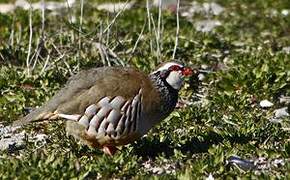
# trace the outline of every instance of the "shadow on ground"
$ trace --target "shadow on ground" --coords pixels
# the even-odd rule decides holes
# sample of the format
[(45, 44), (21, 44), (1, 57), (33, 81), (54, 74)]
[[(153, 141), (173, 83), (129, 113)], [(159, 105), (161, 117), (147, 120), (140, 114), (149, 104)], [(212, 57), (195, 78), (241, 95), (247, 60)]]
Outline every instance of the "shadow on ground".
[(146, 138), (141, 139), (143, 140), (138, 141), (138, 143), (133, 145), (135, 154), (142, 157), (144, 159), (154, 159), (158, 156), (162, 154), (163, 154), (168, 158), (173, 155), (174, 155), (174, 149), (179, 150), (183, 153), (193, 154), (204, 153), (208, 152), (208, 149), (212, 146), (220, 143), (224, 141), (225, 140), (229, 141), (232, 143), (245, 144), (252, 140), (253, 140), (253, 136), (248, 135), (246, 136), (229, 136), (223, 137), (215, 132), (211, 132), (206, 135), (202, 141), (197, 138), (197, 137), (192, 138), (181, 145), (182, 146), (176, 144), (172, 141), (169, 139), (163, 142), (159, 142), (161, 141), (155, 137), (152, 141)]

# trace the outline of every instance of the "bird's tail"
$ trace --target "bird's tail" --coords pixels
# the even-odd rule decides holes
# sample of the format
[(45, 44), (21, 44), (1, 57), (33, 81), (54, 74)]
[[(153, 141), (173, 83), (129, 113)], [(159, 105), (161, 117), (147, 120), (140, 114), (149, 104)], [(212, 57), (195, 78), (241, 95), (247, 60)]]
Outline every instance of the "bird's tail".
[(32, 122), (42, 121), (46, 120), (50, 120), (57, 119), (58, 116), (54, 112), (47, 110), (42, 107), (39, 108), (34, 110), (30, 113), (24, 117), (20, 119), (13, 122), (13, 126), (20, 126), (28, 124)]

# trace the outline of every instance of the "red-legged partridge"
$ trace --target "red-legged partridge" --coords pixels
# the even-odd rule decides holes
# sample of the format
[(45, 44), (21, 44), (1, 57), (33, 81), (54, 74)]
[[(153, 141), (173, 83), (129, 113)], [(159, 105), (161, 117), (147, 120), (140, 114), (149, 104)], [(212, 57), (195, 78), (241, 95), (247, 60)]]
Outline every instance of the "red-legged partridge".
[(134, 141), (138, 138), (147, 133), (151, 127), (169, 115), (174, 109), (178, 99), (178, 92), (182, 85), (184, 76), (191, 75), (192, 70), (176, 62), (168, 62), (160, 65), (157, 70), (148, 75), (131, 68), (117, 67), (103, 67), (82, 71), (69, 79), (68, 83), (49, 101), (41, 107), (35, 110), (20, 120), (15, 122), (14, 125), (23, 125), (29, 122), (62, 118), (68, 120), (66, 126), (67, 133), (71, 135), (92, 147), (102, 148), (105, 153), (113, 155), (116, 150), (116, 146), (124, 145)]

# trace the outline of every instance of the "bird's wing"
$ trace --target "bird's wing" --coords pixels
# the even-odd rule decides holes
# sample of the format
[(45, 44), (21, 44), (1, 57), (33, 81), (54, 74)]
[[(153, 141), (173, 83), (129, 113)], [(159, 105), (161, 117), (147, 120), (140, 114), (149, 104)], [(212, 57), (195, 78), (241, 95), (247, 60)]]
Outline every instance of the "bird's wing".
[(158, 94), (146, 75), (133, 69), (128, 68), (108, 67), (101, 68), (98, 68), (82, 71), (74, 76), (72, 76), (64, 87), (50, 100), (46, 104), (32, 112), (23, 118), (15, 122), (14, 125), (19, 125), (26, 124), (32, 121), (38, 121), (44, 119), (52, 119), (58, 117), (57, 114), (82, 115), (89, 106), (97, 103), (104, 98), (109, 98), (111, 99), (119, 96), (123, 98), (127, 101), (132, 100), (142, 89), (143, 103), (143, 110), (146, 112), (150, 111), (154, 112), (158, 106)]
[(68, 121), (66, 128), (67, 133), (74, 136), (74, 137), (83, 141), (87, 144), (93, 147), (100, 147), (107, 144), (113, 146), (126, 144), (133, 141), (141, 135), (138, 130), (142, 108), (142, 89), (140, 89), (133, 99), (125, 99), (121, 96), (116, 96), (111, 98), (107, 97), (103, 98), (95, 104), (92, 104), (86, 108), (85, 113), (76, 121)]

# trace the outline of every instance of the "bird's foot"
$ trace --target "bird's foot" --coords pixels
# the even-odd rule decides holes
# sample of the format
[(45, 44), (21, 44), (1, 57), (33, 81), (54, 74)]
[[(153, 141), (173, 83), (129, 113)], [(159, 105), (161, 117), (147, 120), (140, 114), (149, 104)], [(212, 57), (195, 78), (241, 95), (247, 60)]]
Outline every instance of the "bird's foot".
[(117, 148), (114, 146), (103, 146), (103, 148), (102, 149), (105, 154), (112, 156), (117, 152), (118, 148)]

